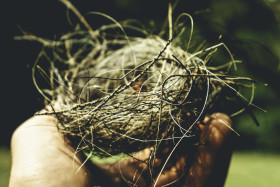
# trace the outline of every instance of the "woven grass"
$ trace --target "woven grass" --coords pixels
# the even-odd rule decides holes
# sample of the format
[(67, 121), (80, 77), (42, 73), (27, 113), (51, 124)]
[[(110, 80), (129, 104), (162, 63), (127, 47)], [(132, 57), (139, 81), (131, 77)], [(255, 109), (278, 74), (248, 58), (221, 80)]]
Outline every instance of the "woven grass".
[[(190, 145), (194, 145), (198, 142), (199, 130), (196, 124), (203, 119), (209, 109), (214, 106), (218, 98), (229, 96), (221, 93), (224, 88), (232, 91), (236, 96), (246, 100), (234, 87), (237, 85), (250, 86), (253, 81), (248, 78), (230, 76), (227, 71), (237, 64), (225, 44), (221, 43), (210, 47), (196, 50), (192, 53), (189, 52), (193, 24), (186, 26), (179, 21), (183, 17), (192, 18), (187, 14), (182, 14), (176, 21), (173, 28), (171, 13), (169, 17), (169, 37), (165, 39), (157, 35), (148, 34), (142, 29), (126, 22), (119, 23), (107, 15), (96, 12), (92, 13), (109, 19), (113, 23), (93, 30), (85, 19), (69, 1), (60, 0), (79, 18), (85, 29), (78, 25), (75, 30), (64, 35), (59, 39), (55, 41), (44, 39), (28, 33), (16, 39), (34, 40), (43, 44), (44, 48), (38, 57), (33, 69), (34, 84), (46, 100), (46, 105), (52, 106), (52, 111), (37, 113), (43, 115), (55, 115), (58, 120), (58, 125), (60, 132), (67, 136), (79, 151), (84, 150), (101, 157), (106, 157), (122, 153), (129, 154), (150, 147), (158, 148), (163, 142), (174, 146), (183, 139), (187, 139)], [(218, 67), (211, 67), (206, 64), (219, 47), (227, 51), (230, 61)], [(41, 89), (35, 77), (38, 72), (48, 81), (51, 89)], [(191, 35), (187, 38), (182, 38), (181, 31), (189, 28)], [(47, 70), (40, 65), (42, 59), (47, 60), (50, 64)], [(124, 33), (126, 29), (133, 30), (136, 36), (128, 36)], [(183, 49), (178, 43), (184, 40), (187, 47)], [(252, 106), (252, 98), (247, 104)]]

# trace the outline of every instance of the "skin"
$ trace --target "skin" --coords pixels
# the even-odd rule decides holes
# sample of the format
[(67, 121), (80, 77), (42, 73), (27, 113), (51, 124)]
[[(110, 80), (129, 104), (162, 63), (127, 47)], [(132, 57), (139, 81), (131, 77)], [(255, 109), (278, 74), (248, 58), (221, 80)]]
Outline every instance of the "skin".
[[(23, 123), (14, 133), (11, 141), (12, 161), (12, 166), (10, 180), (10, 187), (14, 187), (18, 186), (22, 187), (26, 186), (30, 187), (37, 186), (65, 186), (69, 187), (104, 186), (126, 186), (136, 184), (139, 186), (154, 186), (156, 182), (151, 179), (147, 165), (139, 161), (147, 159), (150, 155), (151, 149), (146, 149), (137, 153), (133, 156), (138, 159), (129, 158), (119, 162), (103, 164), (94, 164), (87, 162), (80, 168), (86, 158), (79, 153), (75, 153), (75, 149), (68, 144), (66, 139), (59, 133), (56, 124), (56, 119), (52, 116), (35, 116)], [(198, 124), (201, 130), (200, 143), (194, 153), (183, 153), (179, 157), (174, 153), (162, 174), (159, 177), (156, 186), (162, 186), (171, 183), (176, 186), (192, 186), (196, 187), (209, 186), (223, 186), (226, 178), (232, 151), (231, 147), (232, 139), (232, 132), (229, 127), (232, 123), (227, 115), (220, 113), (216, 113), (205, 118), (203, 124)], [(164, 161), (157, 158), (153, 164), (153, 168), (161, 168)], [(188, 165), (190, 169), (186, 170), (185, 165)], [(183, 143), (180, 149), (184, 150)], [(156, 173), (154, 179), (158, 178)]]

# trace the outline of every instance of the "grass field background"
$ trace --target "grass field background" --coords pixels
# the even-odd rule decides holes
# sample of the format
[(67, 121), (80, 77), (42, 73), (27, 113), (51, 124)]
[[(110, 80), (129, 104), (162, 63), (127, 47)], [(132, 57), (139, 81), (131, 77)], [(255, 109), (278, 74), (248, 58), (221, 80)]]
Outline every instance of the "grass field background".
[(10, 170), (11, 161), (10, 156), (10, 150), (8, 148), (0, 147), (0, 187), (7, 187), (8, 185)]
[[(231, 163), (228, 177), (226, 183), (225, 187), (278, 187), (280, 179), (280, 154), (273, 153), (251, 152), (234, 152)], [(10, 167), (11, 162), (10, 157), (10, 152), (8, 148), (0, 148), (0, 187), (4, 187), (8, 186)]]
[(233, 155), (230, 167), (228, 176), (225, 187), (276, 187), (280, 186), (279, 184), (280, 180), (280, 154), (271, 153), (253, 152), (235, 152)]

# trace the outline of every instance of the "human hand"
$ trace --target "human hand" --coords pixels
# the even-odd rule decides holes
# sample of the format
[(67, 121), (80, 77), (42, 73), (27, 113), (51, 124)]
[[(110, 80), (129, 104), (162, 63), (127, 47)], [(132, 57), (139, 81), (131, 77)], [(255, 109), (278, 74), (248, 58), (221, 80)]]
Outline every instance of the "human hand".
[[(213, 186), (218, 187), (223, 186), (226, 178), (232, 152), (231, 140), (233, 131), (231, 129), (232, 124), (230, 119), (227, 115), (220, 113), (216, 113), (212, 115), (205, 117), (203, 124), (199, 124), (201, 131), (200, 140), (200, 144), (195, 150), (187, 151), (188, 147), (184, 146), (184, 142), (181, 142), (180, 150), (181, 154), (178, 156), (176, 149), (169, 161), (170, 162), (159, 176), (159, 171), (152, 180), (151, 177), (150, 168), (146, 166), (148, 164), (141, 162), (149, 159), (151, 149), (146, 149), (135, 154), (133, 158), (128, 159), (110, 164), (100, 165), (101, 168), (117, 183), (121, 186), (125, 186), (126, 183), (133, 187), (133, 183), (138, 186), (168, 186), (168, 184), (174, 186), (189, 186), (194, 187)], [(153, 165), (153, 170), (160, 170), (165, 160), (156, 159)], [(184, 151), (184, 147), (186, 151), (182, 155), (182, 148)]]
[[(83, 155), (75, 152), (75, 149), (69, 145), (64, 137), (60, 135), (56, 126), (56, 121), (55, 117), (49, 116), (35, 116), (19, 127), (14, 133), (11, 144), (12, 156), (12, 167), (10, 181), (10, 186), (26, 186), (30, 187), (35, 186), (123, 186), (127, 183), (131, 185), (135, 184), (139, 186), (144, 186), (155, 185), (155, 181), (150, 179), (149, 168), (139, 160), (145, 160), (149, 157), (151, 149), (146, 149), (135, 154), (135, 158), (129, 158), (115, 163), (94, 165), (89, 162), (83, 165), (85, 159)], [(201, 131), (201, 135), (200, 140), (202, 144), (198, 146), (197, 150), (191, 154), (181, 155), (179, 159), (176, 155), (169, 160), (176, 159), (174, 164), (168, 166), (158, 178), (156, 186), (162, 186), (173, 183), (179, 186), (223, 186), (227, 173), (232, 150), (231, 151), (230, 141), (232, 132), (229, 127), (231, 127), (231, 122), (227, 115), (217, 113), (205, 118), (204, 124), (199, 124)], [(162, 166), (163, 160), (155, 160), (154, 167)], [(187, 164), (189, 166), (187, 172), (185, 169)]]

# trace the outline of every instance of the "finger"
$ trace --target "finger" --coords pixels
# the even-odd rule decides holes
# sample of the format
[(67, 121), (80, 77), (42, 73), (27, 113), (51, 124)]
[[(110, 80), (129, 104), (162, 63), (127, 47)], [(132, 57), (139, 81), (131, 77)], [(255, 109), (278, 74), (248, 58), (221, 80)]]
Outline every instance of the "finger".
[(57, 130), (55, 117), (49, 116), (37, 116), (31, 118), (23, 124), (14, 132), (11, 143), (12, 157), (12, 166), (10, 180), (10, 186), (85, 186), (91, 186), (92, 178), (91, 174), (86, 166), (81, 167), (83, 160), (79, 153), (75, 153), (75, 149), (66, 143), (62, 135)]
[(201, 141), (202, 145), (199, 146), (197, 153), (195, 156), (195, 160), (189, 171), (189, 174), (186, 181), (186, 186), (223, 186), (227, 173), (232, 151), (231, 140), (231, 135), (233, 134), (231, 129), (232, 123), (230, 119), (227, 115), (220, 113), (216, 113), (205, 119), (206, 125), (202, 128), (201, 137)]

